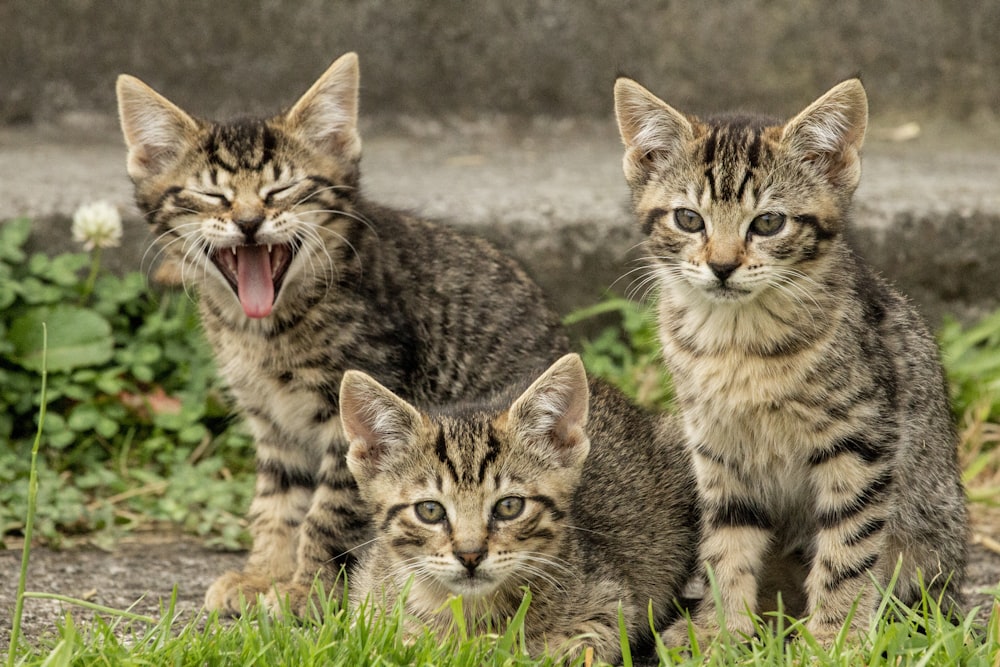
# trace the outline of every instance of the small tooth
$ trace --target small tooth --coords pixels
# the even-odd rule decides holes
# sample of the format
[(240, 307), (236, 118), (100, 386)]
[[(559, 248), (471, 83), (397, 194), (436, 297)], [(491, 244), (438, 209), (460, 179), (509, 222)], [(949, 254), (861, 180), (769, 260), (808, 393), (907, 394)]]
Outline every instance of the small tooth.
[(234, 245), (231, 249), (232, 253), (234, 256), (237, 255), (237, 249)]
[(267, 244), (268, 252), (269, 253), (271, 253), (273, 248), (273, 244), (269, 244), (271, 243)]

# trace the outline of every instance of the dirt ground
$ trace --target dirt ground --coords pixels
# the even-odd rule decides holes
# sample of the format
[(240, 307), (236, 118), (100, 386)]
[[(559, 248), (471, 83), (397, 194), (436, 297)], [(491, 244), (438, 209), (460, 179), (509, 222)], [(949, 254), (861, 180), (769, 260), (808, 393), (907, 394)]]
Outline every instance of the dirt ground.
[[(173, 535), (148, 536), (144, 535), (123, 540), (111, 553), (87, 546), (60, 551), (37, 547), (31, 551), (27, 587), (29, 591), (60, 594), (117, 609), (130, 609), (137, 613), (159, 618), (161, 606), (168, 604), (175, 584), (178, 589), (177, 608), (188, 618), (197, 613), (208, 585), (221, 573), (241, 566), (247, 554), (213, 551), (192, 538)], [(973, 537), (965, 590), (970, 607), (981, 606), (979, 616), (983, 621), (988, 616), (993, 597), (990, 592), (1000, 587), (1000, 536), (1000, 509), (988, 510), (977, 508), (973, 514)], [(22, 624), (23, 636), (36, 647), (48, 636), (57, 636), (57, 625), (69, 609), (78, 626), (94, 616), (89, 610), (46, 599), (26, 599)], [(20, 547), (0, 551), (0, 649), (9, 646), (11, 623), (21, 558)]]

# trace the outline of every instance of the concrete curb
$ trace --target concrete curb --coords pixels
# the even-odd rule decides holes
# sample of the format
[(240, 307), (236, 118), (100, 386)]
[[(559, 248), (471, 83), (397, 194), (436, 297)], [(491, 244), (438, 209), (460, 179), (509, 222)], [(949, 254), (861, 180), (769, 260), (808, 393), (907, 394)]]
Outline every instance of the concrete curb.
[[(417, 211), (489, 238), (522, 260), (563, 313), (596, 302), (609, 287), (620, 293), (631, 285), (640, 236), (629, 214), (627, 190), (620, 170), (621, 148), (613, 122), (492, 117), (469, 122), (401, 119), (364, 128), (363, 186), (370, 197), (379, 202)], [(946, 313), (968, 320), (1000, 306), (1000, 242), (1000, 141), (950, 126), (929, 131), (913, 142), (898, 143), (882, 140), (876, 123), (867, 146), (852, 235), (857, 248), (919, 305), (933, 325)], [(149, 235), (131, 200), (131, 186), (124, 169), (125, 150), (112, 120), (104, 119), (81, 127), (0, 129), (0, 220), (26, 215), (36, 220), (33, 246), (53, 252), (74, 248), (68, 233), (68, 218), (79, 203), (106, 198), (120, 207), (127, 222), (122, 251), (105, 255), (118, 271), (150, 266)]]

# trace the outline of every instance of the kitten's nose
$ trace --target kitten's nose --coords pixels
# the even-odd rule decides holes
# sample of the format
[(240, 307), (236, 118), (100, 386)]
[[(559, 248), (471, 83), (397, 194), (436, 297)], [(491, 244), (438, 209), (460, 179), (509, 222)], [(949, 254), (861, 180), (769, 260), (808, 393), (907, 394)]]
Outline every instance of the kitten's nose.
[(487, 553), (485, 549), (480, 549), (473, 551), (454, 551), (453, 553), (456, 558), (471, 574), (475, 569), (482, 561)]
[(739, 262), (716, 263), (712, 262), (708, 262), (708, 266), (721, 282), (725, 282), (728, 277), (740, 266)]
[(251, 217), (246, 217), (234, 218), (233, 223), (244, 233), (247, 243), (254, 243), (256, 233), (266, 219), (263, 215), (259, 215)]

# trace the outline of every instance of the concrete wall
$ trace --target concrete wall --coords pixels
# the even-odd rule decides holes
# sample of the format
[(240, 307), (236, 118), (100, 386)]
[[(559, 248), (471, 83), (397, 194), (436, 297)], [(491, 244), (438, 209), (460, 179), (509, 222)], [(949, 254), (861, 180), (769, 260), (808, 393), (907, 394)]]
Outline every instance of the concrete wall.
[(695, 111), (743, 106), (781, 113), (790, 113), (842, 78), (861, 71), (872, 93), (874, 112), (932, 113), (960, 119), (1000, 111), (1000, 2), (993, 0), (760, 0), (711, 1), (595, 0), (305, 0), (298, 2), (271, 0), (3, 0), (0, 4), (0, 123), (52, 120), (70, 112), (112, 112), (114, 77), (121, 72), (136, 74), (193, 112), (211, 116), (276, 109), (298, 95), (338, 54), (355, 49), (362, 58), (365, 114), (474, 114), (486, 111), (558, 115), (605, 115), (611, 112), (611, 81), (619, 69), (643, 81), (681, 107)]

